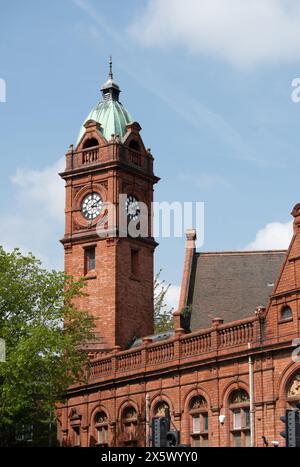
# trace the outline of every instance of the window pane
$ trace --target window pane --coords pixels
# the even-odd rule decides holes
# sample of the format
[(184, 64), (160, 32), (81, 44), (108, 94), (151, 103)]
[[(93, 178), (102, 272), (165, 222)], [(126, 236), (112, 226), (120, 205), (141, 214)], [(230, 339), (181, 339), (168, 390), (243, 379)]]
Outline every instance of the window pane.
[(198, 415), (193, 417), (193, 433), (200, 433), (200, 416)]
[(193, 444), (192, 442), (193, 447), (200, 447), (200, 437), (195, 437), (193, 440)]
[(202, 436), (202, 446), (205, 447), (209, 447), (208, 438), (208, 436), (204, 436), (203, 438)]
[(91, 249), (93, 250), (89, 250), (89, 268), (90, 270), (94, 270), (95, 268), (95, 249)]
[(245, 437), (246, 447), (250, 447), (251, 445), (251, 437), (250, 432), (247, 431), (245, 434)]
[(245, 409), (244, 412), (244, 419), (245, 427), (248, 428), (250, 427), (250, 411), (249, 409)]
[(80, 446), (80, 429), (79, 427), (75, 427), (73, 430), (74, 430), (74, 445), (76, 446)]
[(101, 427), (97, 429), (98, 433), (98, 443), (101, 444), (107, 444), (108, 442), (108, 428), (106, 427)]
[(90, 248), (86, 250), (85, 251), (85, 266), (86, 272), (90, 271), (95, 269), (95, 248)]
[(292, 317), (292, 311), (290, 307), (289, 306), (285, 306), (282, 310), (282, 319), (287, 319)]
[(236, 429), (241, 429), (241, 410), (237, 410), (233, 412), (233, 428)]
[(208, 430), (208, 414), (203, 414), (202, 417), (202, 431), (207, 432)]
[(234, 447), (242, 447), (242, 440), (241, 433), (236, 433), (234, 434), (233, 435), (233, 441)]

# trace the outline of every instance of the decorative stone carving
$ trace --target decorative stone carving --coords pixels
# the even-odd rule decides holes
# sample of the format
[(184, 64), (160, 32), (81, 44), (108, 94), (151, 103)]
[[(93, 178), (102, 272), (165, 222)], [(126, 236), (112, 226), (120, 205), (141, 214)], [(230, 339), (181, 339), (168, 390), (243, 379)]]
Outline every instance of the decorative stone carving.
[(164, 401), (161, 401), (156, 404), (154, 412), (155, 416), (165, 416), (165, 413), (166, 409), (170, 409), (169, 408), (168, 404)]
[(288, 397), (300, 397), (300, 372), (298, 372), (295, 376), (291, 382), (289, 386), (288, 393)]
[(196, 396), (194, 397), (193, 397), (190, 403), (190, 409), (191, 411), (205, 409), (203, 408), (207, 408), (207, 402), (204, 397), (200, 396)]
[(244, 390), (243, 389), (240, 389), (236, 390), (231, 394), (230, 401), (231, 404), (239, 404), (247, 402), (249, 402), (249, 397), (248, 393)]
[(107, 424), (108, 422), (108, 418), (105, 412), (101, 411), (102, 412), (98, 412), (95, 416), (95, 423), (98, 424)]
[(131, 420), (137, 418), (136, 410), (132, 407), (130, 406), (125, 409), (123, 413), (123, 419), (124, 421)]

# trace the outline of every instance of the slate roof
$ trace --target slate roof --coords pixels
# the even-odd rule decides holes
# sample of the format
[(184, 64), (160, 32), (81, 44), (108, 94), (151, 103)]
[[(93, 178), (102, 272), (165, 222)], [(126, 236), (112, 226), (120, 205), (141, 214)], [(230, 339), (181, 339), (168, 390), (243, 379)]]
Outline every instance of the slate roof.
[[(174, 336), (174, 331), (167, 331), (165, 332), (164, 332), (148, 336), (152, 341), (153, 343), (161, 341), (166, 340)], [(137, 338), (130, 347), (131, 348), (139, 347), (143, 343), (143, 339), (141, 338)]]
[(278, 277), (286, 255), (286, 251), (237, 252), (195, 253), (189, 287), (189, 297), (188, 301), (192, 306), (191, 321), (190, 326), (192, 332), (202, 328), (211, 328), (211, 320), (215, 317), (223, 318), (225, 322), (235, 321), (253, 315), (256, 307), (260, 305), (267, 306), (269, 297)]

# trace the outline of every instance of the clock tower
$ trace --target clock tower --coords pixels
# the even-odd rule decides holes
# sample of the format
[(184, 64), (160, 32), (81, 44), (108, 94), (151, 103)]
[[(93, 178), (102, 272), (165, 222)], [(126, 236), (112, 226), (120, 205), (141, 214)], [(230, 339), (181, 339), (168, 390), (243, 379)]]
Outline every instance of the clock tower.
[(153, 186), (159, 179), (153, 174), (153, 158), (150, 151), (146, 149), (140, 135), (141, 127), (131, 116), (119, 100), (120, 90), (113, 77), (111, 60), (108, 79), (101, 88), (103, 98), (91, 111), (81, 129), (75, 146), (71, 146), (66, 155), (66, 169), (61, 175), (66, 185), (65, 234), (62, 240), (65, 253), (65, 272), (77, 279), (83, 276), (86, 280), (85, 295), (77, 299), (77, 306), (87, 311), (95, 318), (97, 341), (88, 348), (92, 352), (110, 350), (117, 346), (126, 349), (132, 344), (135, 338), (153, 334), (153, 259), (156, 243), (152, 236), (152, 216)]

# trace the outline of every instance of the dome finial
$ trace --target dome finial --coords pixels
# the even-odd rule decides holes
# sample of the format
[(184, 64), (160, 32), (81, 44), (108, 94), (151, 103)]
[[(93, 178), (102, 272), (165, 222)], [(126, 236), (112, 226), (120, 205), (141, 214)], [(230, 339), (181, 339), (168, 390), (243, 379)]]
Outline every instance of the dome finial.
[(104, 101), (105, 100), (114, 100), (118, 101), (120, 92), (121, 92), (119, 87), (115, 81), (113, 79), (112, 62), (112, 58), (110, 55), (109, 60), (109, 72), (108, 79), (103, 85), (101, 89), (102, 91)]
[(109, 61), (109, 79), (113, 80), (112, 64), (112, 56), (110, 56)]

